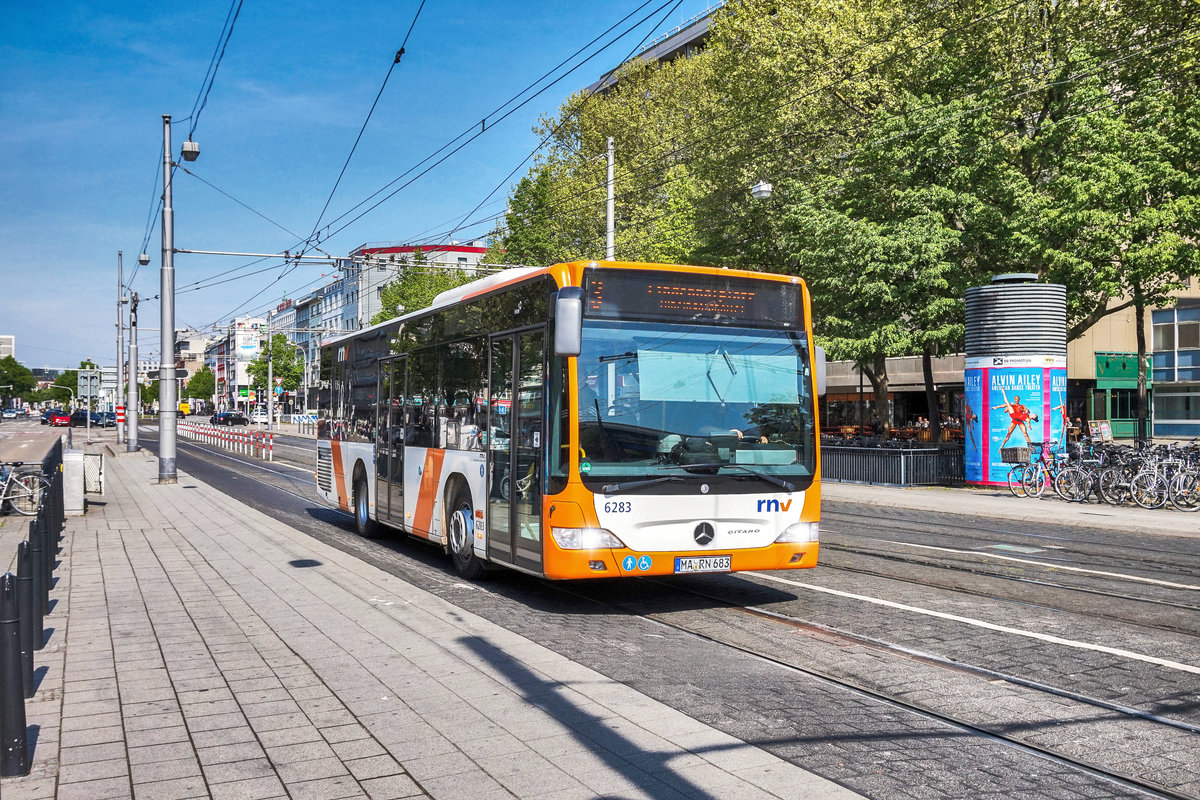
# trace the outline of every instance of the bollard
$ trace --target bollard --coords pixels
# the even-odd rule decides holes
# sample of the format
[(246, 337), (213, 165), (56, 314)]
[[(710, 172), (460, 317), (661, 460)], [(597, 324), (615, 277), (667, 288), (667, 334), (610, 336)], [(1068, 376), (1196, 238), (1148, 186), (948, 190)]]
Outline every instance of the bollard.
[[(32, 535), (28, 541), (31, 567), (31, 583), (33, 594), (33, 607), (36, 612), (42, 611), (42, 597), (45, 592), (45, 578), (44, 555), (41, 537)], [(41, 650), (44, 636), (36, 636), (38, 629), (44, 629), (41, 623), (44, 613), (34, 613), (35, 631), (34, 650)]]
[(20, 673), (21, 661), (15, 576), (9, 571), (0, 577), (0, 778), (27, 775), (30, 769), (25, 709)]
[(53, 571), (57, 548), (56, 538), (51, 533), (51, 528), (44, 518), (40, 517), (30, 524), (29, 542), (33, 543), (35, 539), (39, 540), (43, 567), (41, 587), (40, 593), (35, 595), (35, 603), (40, 603), (41, 614), (44, 616), (50, 614), (49, 601), (49, 594), (53, 581)]
[[(18, 562), (16, 584), (19, 625), (19, 637), (22, 665), (22, 680), (25, 699), (34, 695), (34, 666), (35, 620), (41, 621), (34, 604), (32, 564), (28, 541), (21, 541), (18, 546)], [(41, 624), (36, 624), (36, 633), (39, 639), (45, 634)]]

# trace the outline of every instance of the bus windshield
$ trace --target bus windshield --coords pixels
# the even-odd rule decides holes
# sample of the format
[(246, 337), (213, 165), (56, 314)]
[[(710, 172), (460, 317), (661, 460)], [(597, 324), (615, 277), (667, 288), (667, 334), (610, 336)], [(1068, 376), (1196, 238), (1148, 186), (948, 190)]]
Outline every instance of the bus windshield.
[(815, 438), (807, 345), (802, 331), (587, 319), (584, 325), (582, 350), (578, 359), (578, 392), (580, 472), (587, 483), (608, 483), (615, 477), (633, 479), (694, 474), (719, 475), (744, 481), (761, 474), (789, 478), (797, 487), (813, 474)]

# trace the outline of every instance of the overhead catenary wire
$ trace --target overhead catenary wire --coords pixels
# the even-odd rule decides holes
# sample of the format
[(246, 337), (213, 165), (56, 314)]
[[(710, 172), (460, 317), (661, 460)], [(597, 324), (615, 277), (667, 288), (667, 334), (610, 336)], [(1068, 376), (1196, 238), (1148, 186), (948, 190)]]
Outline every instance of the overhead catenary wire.
[[(242, 6), (244, 0), (231, 0), (230, 8), (227, 14), (196, 99), (188, 117), (177, 122), (191, 120), (187, 136), (189, 141), (196, 130), (200, 115), (207, 103), (219, 67), (224, 55)], [(162, 206), (162, 197), (159, 187), (163, 158), (163, 149), (160, 144), (154, 179), (154, 188), (145, 231), (141, 246), (138, 250), (139, 254), (145, 253), (154, 230), (154, 223)], [(141, 265), (139, 259), (125, 284), (125, 288), (131, 288)]]
[(224, 25), (208, 69), (189, 118), (191, 122), (186, 139), (190, 140), (198, 125), (200, 116), (207, 104), (208, 98), (213, 86), (217, 72), (225, 54), (226, 49), (242, 7), (243, 0), (232, 0)]
[(305, 243), (305, 247), (312, 243), (317, 233), (337, 189), (361, 140), (367, 125), (371, 119), (391, 75), (405, 53), (406, 46), (426, 1), (421, 0), (399, 49), (396, 53), (362, 125), (329, 194), (314, 226)]
[[(472, 215), (479, 211), (481, 207), (515, 175), (550, 139), (560, 131), (567, 120), (563, 120), (544, 136), (535, 148), (520, 162), (473, 208), (463, 216), (462, 222), (445, 235), (446, 240), (452, 237)], [(632, 50), (621, 63), (627, 61), (637, 53), (643, 45), (665, 21), (681, 4), (683, 0), (678, 0)], [(586, 103), (591, 97), (599, 92), (601, 88), (598, 84), (594, 90), (585, 94), (580, 102), (580, 106)]]
[[(433, 154), (441, 153), (454, 142), (467, 138), (433, 163), (338, 228), (332, 229), (333, 225), (402, 179), (433, 158), (432, 154), (357, 205), (329, 223), (326, 227), (327, 232), (323, 238), (327, 239), (341, 232), (374, 210), (457, 153), (467, 145), (485, 133), (489, 128), (485, 125), (468, 129)], [(667, 0), (628, 29), (617, 36), (614, 41), (579, 63), (547, 85), (494, 119), (487, 120), (487, 124), (493, 126), (502, 121), (589, 61), (609, 46), (649, 19), (660, 10), (671, 4), (671, 0)]]
[[(540, 95), (652, 18), (661, 10), (672, 4), (672, 0), (666, 0), (618, 34), (598, 50), (517, 104), (512, 104), (523, 95), (531, 91), (558, 67), (546, 73), (509, 100), (499, 105), (493, 114), (511, 105), (513, 106), (496, 118), (485, 117), (487, 125), (468, 129), (389, 183), (349, 210), (325, 225), (325, 234), (316, 238), (325, 240), (341, 232), (405, 188), (438, 166), (484, 133), (484, 128), (495, 125)], [(415, 171), (464, 137), (468, 137), (447, 153), (382, 199), (336, 230), (330, 230), (333, 225), (364, 204)], [(563, 65), (627, 21), (655, 0), (646, 0), (638, 7), (562, 62), (559, 66)], [(304, 244), (304, 240), (299, 240), (297, 246)], [(680, 0), (674, 0), (676, 6)]]

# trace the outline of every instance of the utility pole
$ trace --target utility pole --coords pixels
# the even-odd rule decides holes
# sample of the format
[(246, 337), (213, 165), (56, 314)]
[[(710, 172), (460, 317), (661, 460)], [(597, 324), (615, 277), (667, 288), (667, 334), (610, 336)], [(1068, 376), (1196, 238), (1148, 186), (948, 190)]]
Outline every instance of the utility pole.
[(606, 244), (606, 260), (615, 260), (615, 203), (614, 180), (614, 137), (607, 137), (607, 185)]
[[(124, 351), (124, 331), (122, 306), (125, 302), (123, 283), (123, 266), (122, 262), (123, 254), (119, 249), (117, 273), (118, 283), (117, 306), (117, 338), (116, 383), (117, 387), (115, 391), (114, 414), (121, 399), (121, 379)], [(119, 423), (116, 427), (117, 443), (120, 444), (124, 439), (122, 427)]]
[(174, 359), (175, 346), (174, 335), (174, 298), (175, 290), (173, 258), (172, 157), (170, 115), (163, 115), (163, 162), (164, 185), (162, 221), (162, 260), (160, 286), (160, 306), (161, 310), (160, 339), (159, 453), (158, 484), (177, 484), (176, 457), (177, 404)]
[(139, 451), (138, 442), (138, 412), (140, 400), (139, 385), (137, 379), (138, 366), (137, 339), (137, 309), (139, 300), (137, 292), (133, 292), (131, 296), (130, 325), (130, 335), (128, 357), (127, 393), (126, 408), (126, 452), (135, 452)]
[(274, 404), (274, 394), (273, 361), (271, 327), (270, 322), (268, 322), (267, 333), (267, 356), (268, 360), (267, 391), (267, 431), (273, 430)]

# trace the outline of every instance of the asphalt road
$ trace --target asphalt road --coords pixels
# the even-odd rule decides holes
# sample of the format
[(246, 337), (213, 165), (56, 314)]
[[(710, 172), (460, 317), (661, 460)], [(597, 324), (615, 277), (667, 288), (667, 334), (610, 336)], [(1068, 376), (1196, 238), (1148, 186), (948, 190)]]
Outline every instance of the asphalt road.
[[(438, 549), (397, 534), (369, 542), (354, 535), (351, 518), (317, 498), (312, 477), (315, 448), (311, 441), (277, 436), (274, 463), (263, 463), (178, 440), (179, 469), (284, 522), (749, 742), (871, 797), (1200, 797), (1200, 541), (1158, 536), (1151, 541), (1129, 534), (840, 504), (823, 508), (821, 565), (813, 571), (705, 576), (656, 581), (626, 579), (559, 584), (500, 570), (478, 584), (461, 581)], [(142, 427), (142, 444), (156, 446), (154, 427)]]

